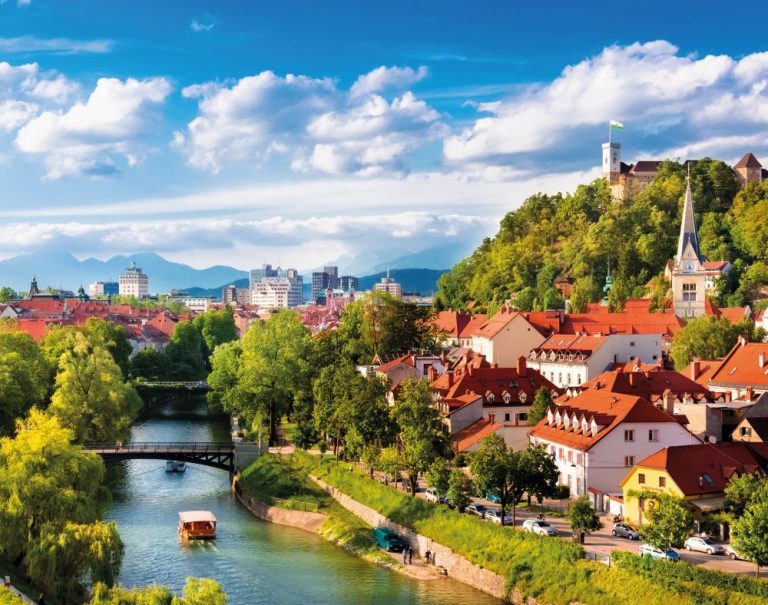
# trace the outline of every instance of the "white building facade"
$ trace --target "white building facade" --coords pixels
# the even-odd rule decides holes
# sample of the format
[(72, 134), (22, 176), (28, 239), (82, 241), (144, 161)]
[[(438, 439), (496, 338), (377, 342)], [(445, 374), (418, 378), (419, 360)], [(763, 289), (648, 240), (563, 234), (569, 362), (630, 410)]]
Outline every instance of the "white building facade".
[(118, 283), (119, 285), (119, 294), (125, 296), (132, 296), (138, 298), (146, 298), (149, 294), (149, 289), (148, 285), (149, 281), (147, 274), (143, 273), (141, 268), (133, 262), (119, 277)]

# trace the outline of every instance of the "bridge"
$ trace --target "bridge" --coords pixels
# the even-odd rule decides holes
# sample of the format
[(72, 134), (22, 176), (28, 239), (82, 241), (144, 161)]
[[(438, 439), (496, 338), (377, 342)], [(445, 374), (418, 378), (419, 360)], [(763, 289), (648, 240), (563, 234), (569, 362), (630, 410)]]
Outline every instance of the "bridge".
[(206, 390), (210, 388), (206, 380), (201, 380), (199, 381), (140, 381), (134, 382), (134, 386), (138, 387), (157, 388), (196, 390)]
[[(258, 444), (243, 444), (238, 447), (232, 442), (136, 442), (125, 444), (86, 444), (85, 450), (100, 455), (105, 462), (118, 460), (141, 459), (176, 460), (218, 468), (232, 472), (242, 469), (260, 454), (262, 449)], [(239, 455), (242, 460), (236, 460), (236, 449), (242, 450)]]

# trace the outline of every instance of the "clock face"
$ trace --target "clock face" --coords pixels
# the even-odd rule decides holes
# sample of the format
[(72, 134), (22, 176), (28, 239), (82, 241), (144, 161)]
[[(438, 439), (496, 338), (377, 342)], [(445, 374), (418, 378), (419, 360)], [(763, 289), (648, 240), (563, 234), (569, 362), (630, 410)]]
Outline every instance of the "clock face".
[(686, 272), (693, 272), (695, 267), (694, 268), (694, 263), (691, 261), (686, 261), (683, 266), (683, 270)]

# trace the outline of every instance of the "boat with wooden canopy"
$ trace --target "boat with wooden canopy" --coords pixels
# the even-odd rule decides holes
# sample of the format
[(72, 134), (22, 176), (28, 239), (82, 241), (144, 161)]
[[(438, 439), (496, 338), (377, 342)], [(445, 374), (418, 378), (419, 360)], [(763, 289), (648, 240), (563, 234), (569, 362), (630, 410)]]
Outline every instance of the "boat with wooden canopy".
[(216, 528), (217, 520), (211, 511), (186, 511), (184, 512), (179, 512), (179, 521), (178, 530), (182, 537), (186, 539), (212, 539), (216, 537)]

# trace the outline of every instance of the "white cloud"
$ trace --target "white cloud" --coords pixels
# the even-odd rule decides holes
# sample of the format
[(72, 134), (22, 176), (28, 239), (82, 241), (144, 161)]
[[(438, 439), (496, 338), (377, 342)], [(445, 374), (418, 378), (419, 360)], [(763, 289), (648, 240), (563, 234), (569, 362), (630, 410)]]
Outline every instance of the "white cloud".
[(351, 97), (359, 97), (374, 93), (378, 93), (390, 89), (397, 89), (402, 90), (414, 84), (423, 79), (427, 76), (428, 71), (425, 66), (420, 66), (417, 71), (409, 67), (393, 67), (381, 66), (366, 74), (359, 76), (351, 88), (350, 93)]
[(23, 152), (44, 155), (48, 171), (46, 177), (53, 179), (74, 175), (107, 176), (120, 171), (114, 162), (119, 156), (131, 165), (136, 163), (142, 154), (141, 140), (147, 136), (156, 120), (154, 109), (171, 93), (171, 85), (163, 78), (155, 78), (141, 81), (133, 79), (123, 81), (112, 78), (100, 78), (87, 101), (76, 103), (66, 111), (45, 111), (22, 127), (17, 134), (15, 142), (18, 149)]
[(114, 46), (113, 40), (75, 40), (67, 38), (40, 38), (30, 35), (15, 37), (0, 37), (0, 52), (11, 53), (36, 53), (69, 54), (89, 53), (102, 54), (111, 52)]
[(191, 30), (197, 33), (203, 32), (207, 32), (211, 30), (215, 27), (215, 22), (212, 20), (208, 20), (208, 21), (193, 19), (189, 26)]
[(269, 71), (243, 78), (230, 86), (211, 82), (185, 88), (182, 92), (185, 97), (199, 99), (199, 115), (189, 123), (186, 130), (174, 134), (173, 145), (184, 153), (192, 166), (217, 173), (228, 161), (260, 163), (273, 154), (288, 155), (294, 169), (304, 171), (314, 170), (331, 174), (352, 173), (364, 176), (403, 171), (402, 156), (419, 146), (447, 133), (440, 115), (410, 92), (394, 97), (385, 98), (383, 90), (401, 88), (424, 77), (426, 69), (388, 68), (381, 67), (359, 78), (350, 91), (341, 91), (333, 80), (299, 75), (278, 76)]
[(479, 107), (491, 116), (479, 118), (460, 134), (447, 138), (444, 143), (444, 156), (450, 162), (479, 162), (491, 165), (510, 165), (521, 153), (551, 151), (581, 135), (586, 127), (592, 129), (613, 119), (621, 120), (636, 131), (650, 135), (675, 127), (677, 135), (693, 142), (704, 134), (701, 127), (709, 127), (714, 119), (720, 120), (728, 114), (752, 112), (752, 119), (766, 123), (764, 84), (754, 82), (768, 70), (768, 56), (764, 53), (748, 56), (738, 62), (727, 56), (680, 56), (675, 46), (665, 40), (606, 48), (598, 55), (566, 68), (558, 78), (548, 84), (532, 86), (495, 104), (488, 103)]

